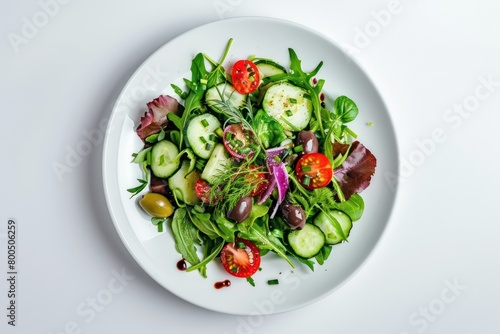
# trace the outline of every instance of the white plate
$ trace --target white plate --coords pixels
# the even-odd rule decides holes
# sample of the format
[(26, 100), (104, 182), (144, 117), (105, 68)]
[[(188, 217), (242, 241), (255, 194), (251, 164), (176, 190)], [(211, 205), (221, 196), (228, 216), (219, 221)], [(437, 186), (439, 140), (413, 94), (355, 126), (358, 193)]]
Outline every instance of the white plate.
[[(372, 252), (387, 225), (396, 195), (396, 188), (386, 181), (385, 174), (398, 174), (398, 155), (395, 132), (386, 107), (374, 84), (357, 64), (338, 45), (319, 33), (291, 22), (268, 18), (249, 17), (229, 19), (210, 23), (187, 32), (165, 44), (145, 61), (127, 83), (116, 103), (110, 119), (103, 152), (103, 178), (107, 203), (116, 228), (122, 240), (132, 255), (147, 273), (166, 289), (183, 299), (204, 308), (231, 314), (269, 314), (282, 312), (305, 306), (331, 293), (352, 277)], [(254, 275), (256, 286), (252, 287), (245, 279), (230, 278), (221, 267), (219, 263), (211, 263), (208, 268), (208, 278), (204, 279), (196, 272), (187, 273), (178, 270), (175, 265), (181, 257), (175, 250), (170, 230), (159, 234), (137, 204), (138, 196), (130, 200), (126, 189), (137, 185), (136, 179), (141, 176), (138, 166), (130, 163), (131, 153), (139, 151), (142, 144), (134, 131), (146, 108), (146, 103), (163, 93), (171, 93), (170, 84), (190, 75), (189, 70), (192, 58), (200, 51), (216, 60), (220, 58), (230, 37), (235, 38), (226, 61), (231, 61), (255, 55), (276, 60), (285, 66), (289, 65), (288, 48), (293, 48), (301, 59), (304, 70), (311, 70), (323, 59), (324, 65), (317, 77), (326, 79), (324, 90), (327, 96), (347, 95), (356, 102), (361, 113), (351, 127), (377, 158), (378, 164), (371, 186), (362, 194), (366, 204), (364, 217), (353, 226), (349, 243), (335, 246), (328, 261), (313, 272), (301, 264), (294, 270), (282, 259), (267, 254), (261, 264), (262, 270)], [(216, 290), (213, 283), (229, 278), (232, 283), (230, 287)], [(266, 280), (278, 278), (281, 284), (269, 286)]]

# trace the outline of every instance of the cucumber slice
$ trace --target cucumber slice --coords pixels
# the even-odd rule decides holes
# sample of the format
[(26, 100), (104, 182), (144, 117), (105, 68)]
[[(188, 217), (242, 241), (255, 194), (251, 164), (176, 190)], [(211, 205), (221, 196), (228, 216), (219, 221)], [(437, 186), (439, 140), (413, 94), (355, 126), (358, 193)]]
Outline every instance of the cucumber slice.
[[(328, 216), (323, 212), (318, 214), (313, 223), (321, 229), (325, 235), (325, 239), (326, 243), (331, 245), (340, 243), (343, 240), (337, 229), (334, 224)], [(342, 211), (337, 210), (329, 211), (330, 216), (336, 221), (342, 230), (346, 238), (348, 237), (352, 228), (352, 221), (350, 217)]]
[(286, 69), (282, 66), (278, 64), (271, 60), (265, 59), (260, 59), (256, 61), (255, 60), (255, 64), (259, 70), (261, 77), (261, 79), (265, 77), (274, 76), (272, 75), (282, 74), (286, 73)]
[(265, 111), (279, 122), (283, 126), (285, 130), (294, 131), (299, 131), (307, 127), (312, 116), (313, 106), (307, 91), (299, 87), (293, 85), (287, 82), (278, 82), (267, 89), (262, 104)]
[(223, 144), (217, 143), (208, 161), (205, 166), (201, 175), (201, 178), (205, 180), (209, 183), (214, 183), (218, 176), (218, 175), (222, 169), (222, 166), (230, 164), (232, 160), (227, 153)]
[(227, 83), (221, 83), (208, 89), (205, 95), (205, 102), (210, 108), (216, 112), (220, 112), (220, 107), (218, 101), (229, 101), (234, 107), (239, 108), (245, 105), (246, 101), (246, 95), (241, 94), (237, 92), (231, 84)]
[(180, 163), (179, 161), (175, 159), (179, 152), (177, 146), (173, 143), (167, 140), (162, 140), (154, 145), (151, 151), (151, 169), (154, 175), (161, 178), (166, 178), (173, 174), (179, 167)]
[(299, 256), (307, 259), (313, 257), (319, 253), (325, 243), (325, 236), (321, 230), (321, 229), (314, 225), (307, 222), (302, 229), (298, 230), (294, 230), (288, 234), (288, 241), (294, 252)]
[(170, 189), (175, 195), (177, 199), (189, 205), (194, 205), (199, 204), (199, 200), (196, 194), (195, 190), (195, 186), (196, 182), (200, 177), (200, 173), (195, 170), (190, 172), (189, 171), (190, 167), (190, 163), (188, 161), (184, 161), (181, 166), (176, 173), (171, 176), (168, 180), (168, 185)]
[(204, 159), (208, 159), (213, 151), (215, 144), (214, 137), (215, 139), (215, 131), (222, 126), (220, 122), (213, 114), (206, 113), (197, 116), (192, 119), (187, 126), (186, 135), (187, 140), (193, 151), (196, 155)]

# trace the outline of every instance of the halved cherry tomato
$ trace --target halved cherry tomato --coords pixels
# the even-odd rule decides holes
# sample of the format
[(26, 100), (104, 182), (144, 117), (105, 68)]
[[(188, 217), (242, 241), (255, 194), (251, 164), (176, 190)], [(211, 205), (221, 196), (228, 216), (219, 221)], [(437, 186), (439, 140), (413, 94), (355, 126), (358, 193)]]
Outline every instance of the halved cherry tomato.
[(330, 161), (324, 154), (318, 153), (309, 153), (301, 157), (297, 162), (295, 170), (299, 181), (305, 188), (310, 190), (327, 186), (331, 181), (333, 174), (333, 170)]
[(244, 128), (240, 123), (228, 125), (225, 129), (223, 136), (223, 143), (225, 147), (227, 152), (232, 156), (237, 159), (242, 159), (246, 157), (254, 154), (257, 144), (255, 138), (255, 134), (249, 130)]
[(232, 72), (232, 82), (234, 87), (236, 91), (242, 94), (247, 94), (251, 93), (255, 91), (259, 85), (260, 81), (260, 74), (258, 69), (252, 61), (248, 60), (239, 60), (233, 65)]
[(222, 250), (220, 256), (224, 269), (230, 274), (234, 276), (244, 278), (252, 276), (259, 268), (261, 260), (260, 251), (251, 241), (244, 239), (236, 238), (234, 242), (227, 243)]
[[(247, 195), (252, 197), (257, 196), (261, 194), (265, 191), (269, 184), (269, 182), (266, 176), (266, 173), (262, 172), (258, 173), (253, 173), (246, 178), (246, 180), (250, 183), (255, 185), (255, 188)], [(253, 165), (249, 167), (256, 169), (254, 170), (258, 171), (262, 169)]]
[(215, 198), (210, 201), (209, 194), (211, 187), (206, 181), (200, 178), (196, 181), (195, 186), (195, 191), (196, 195), (203, 203), (208, 204), (213, 204), (217, 202), (217, 199)]

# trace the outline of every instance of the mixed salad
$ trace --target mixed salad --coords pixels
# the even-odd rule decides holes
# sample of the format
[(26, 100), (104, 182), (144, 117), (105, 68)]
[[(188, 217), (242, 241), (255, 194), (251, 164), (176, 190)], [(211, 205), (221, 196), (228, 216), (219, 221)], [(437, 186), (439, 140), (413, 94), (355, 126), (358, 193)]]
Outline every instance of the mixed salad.
[(347, 240), (354, 222), (360, 219), (364, 210), (364, 202), (359, 194), (369, 185), (376, 166), (376, 157), (357, 139), (357, 135), (347, 126), (358, 116), (358, 108), (350, 98), (342, 95), (328, 101), (322, 91), (325, 81), (316, 77), (324, 62), (321, 62), (310, 72), (305, 71), (295, 51), (289, 48), (290, 64), (288, 69), (271, 59), (252, 56), (223, 67), (232, 42), (231, 38), (219, 62), (200, 52), (192, 60), (190, 79), (184, 79), (185, 87), (171, 85), (178, 98), (164, 94), (147, 104), (148, 109), (136, 130), (145, 147), (133, 155), (133, 162), (142, 167), (144, 178), (138, 179), (139, 185), (128, 190), (133, 196), (141, 194), (139, 203), (161, 233), (166, 225), (172, 231), (177, 251), (187, 264), (187, 271), (198, 271), (207, 278), (207, 264), (218, 260), (227, 272), (233, 276), (246, 278), (252, 283), (251, 276), (259, 269), (262, 256), (272, 252), (287, 261), (292, 268), (302, 263), (314, 270), (314, 264), (322, 265), (328, 258), (333, 246)]

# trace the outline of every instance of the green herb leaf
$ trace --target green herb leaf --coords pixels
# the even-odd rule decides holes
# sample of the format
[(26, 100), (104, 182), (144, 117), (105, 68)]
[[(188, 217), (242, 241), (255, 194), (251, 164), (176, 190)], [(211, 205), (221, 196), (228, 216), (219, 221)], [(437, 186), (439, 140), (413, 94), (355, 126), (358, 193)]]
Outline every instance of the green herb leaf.
[(192, 211), (188, 211), (189, 216), (192, 222), (200, 231), (206, 235), (211, 239), (216, 239), (220, 237), (224, 237), (224, 235), (220, 229), (214, 221), (212, 221), (211, 213), (200, 213), (194, 209), (190, 210)]
[(268, 249), (273, 251), (288, 262), (292, 268), (296, 267), (286, 255), (287, 251), (285, 247), (278, 238), (277, 238), (270, 233), (267, 233), (268, 228), (269, 227), (265, 228), (256, 222), (250, 226), (241, 223), (237, 225), (240, 232), (240, 235), (242, 238), (250, 240), (256, 243), (259, 248)]
[(345, 96), (340, 96), (334, 100), (334, 108), (336, 115), (338, 115), (343, 123), (347, 123), (353, 121), (357, 116), (359, 112), (358, 108), (354, 102), (349, 98)]
[(328, 258), (332, 250), (332, 246), (328, 245), (325, 245), (315, 257), (316, 260), (319, 265), (323, 265), (324, 263)]
[(175, 242), (175, 246), (178, 253), (190, 264), (194, 266), (200, 263), (195, 244), (198, 238), (197, 234), (199, 230), (196, 228), (188, 217), (186, 208), (177, 208), (174, 214), (171, 226)]
[[(224, 240), (220, 239), (219, 239), (214, 242), (217, 242), (215, 247), (213, 247), (212, 251), (204, 257), (204, 259), (197, 264), (193, 265), (186, 269), (186, 272), (190, 272), (196, 270), (206, 270), (206, 265), (207, 265), (215, 259), (220, 253), (225, 244)], [(208, 247), (206, 247), (205, 250), (206, 254), (208, 251)]]
[(147, 154), (150, 150), (151, 152), (152, 147), (148, 147), (143, 149), (137, 153), (133, 161), (133, 163), (139, 164), (140, 163), (144, 162), (146, 159)]
[(264, 147), (267, 148), (277, 146), (281, 142), (287, 138), (284, 132), (283, 126), (274, 118), (268, 115), (264, 110), (260, 109), (256, 114), (252, 121), (252, 125), (254, 133), (258, 136)]

